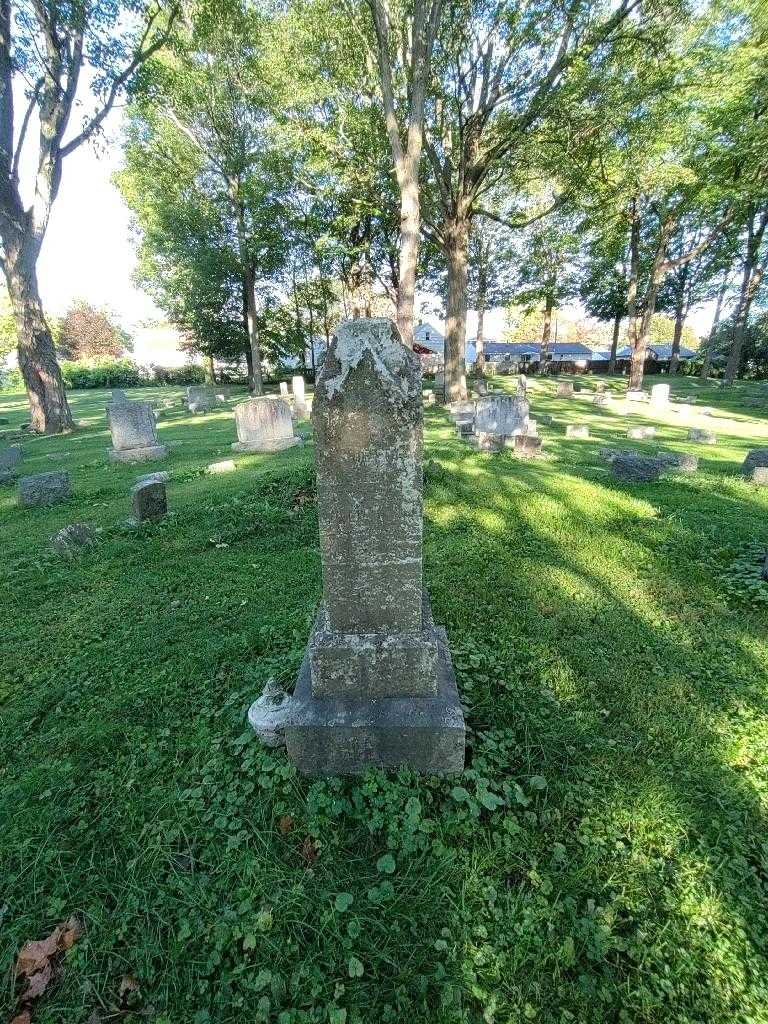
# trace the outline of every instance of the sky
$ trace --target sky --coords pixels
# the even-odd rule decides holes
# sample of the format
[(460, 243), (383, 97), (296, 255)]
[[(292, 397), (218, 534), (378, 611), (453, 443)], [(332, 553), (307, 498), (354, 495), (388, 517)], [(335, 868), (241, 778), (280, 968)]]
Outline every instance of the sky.
[[(146, 294), (132, 283), (136, 259), (136, 243), (130, 228), (130, 212), (111, 179), (121, 164), (120, 134), (121, 112), (116, 109), (107, 120), (105, 136), (97, 149), (87, 143), (65, 159), (61, 188), (54, 206), (38, 267), (39, 283), (45, 310), (52, 315), (63, 315), (75, 299), (84, 299), (96, 307), (107, 307), (130, 333), (147, 320), (163, 320), (163, 314)], [(485, 333), (488, 338), (502, 337), (505, 327), (504, 310), (499, 308), (486, 313)], [(709, 329), (713, 313), (713, 302), (690, 315), (689, 322), (697, 333), (704, 335)], [(476, 314), (469, 312), (466, 337), (472, 338), (476, 331)], [(424, 304), (434, 309), (436, 297), (430, 297)], [(438, 317), (424, 316), (436, 322)], [(31, 169), (27, 166), (26, 181)]]

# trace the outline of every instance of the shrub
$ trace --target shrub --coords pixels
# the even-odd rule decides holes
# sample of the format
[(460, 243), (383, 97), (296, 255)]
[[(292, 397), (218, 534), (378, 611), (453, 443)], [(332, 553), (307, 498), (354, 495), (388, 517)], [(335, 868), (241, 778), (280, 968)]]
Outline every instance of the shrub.
[(188, 364), (181, 367), (173, 367), (151, 366), (150, 370), (152, 382), (163, 385), (192, 385), (205, 384), (206, 378), (204, 368), (196, 364)]
[(24, 386), (23, 380), (21, 372), (18, 368), (0, 368), (0, 391), (14, 391), (23, 390)]
[(120, 388), (140, 386), (148, 383), (148, 376), (145, 370), (128, 359), (105, 359), (85, 362), (73, 362), (65, 361), (61, 363), (61, 369), (66, 389), (107, 388)]

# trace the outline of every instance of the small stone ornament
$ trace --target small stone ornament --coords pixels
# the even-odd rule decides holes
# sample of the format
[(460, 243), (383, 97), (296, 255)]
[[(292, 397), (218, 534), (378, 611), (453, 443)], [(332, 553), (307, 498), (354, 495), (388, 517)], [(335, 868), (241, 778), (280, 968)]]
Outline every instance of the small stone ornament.
[(271, 748), (277, 748), (285, 745), (285, 724), (291, 709), (291, 699), (289, 695), (274, 678), (270, 678), (267, 682), (260, 697), (250, 707), (248, 713), (248, 722), (264, 745)]

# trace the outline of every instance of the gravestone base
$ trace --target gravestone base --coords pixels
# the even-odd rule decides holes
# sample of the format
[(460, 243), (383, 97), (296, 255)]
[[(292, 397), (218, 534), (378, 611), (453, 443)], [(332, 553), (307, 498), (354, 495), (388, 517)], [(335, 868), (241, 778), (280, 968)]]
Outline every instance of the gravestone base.
[(293, 436), (295, 437), (288, 437), (235, 442), (231, 446), (234, 451), (242, 453), (258, 453), (279, 451), (302, 443), (302, 438)]
[(391, 633), (369, 634), (343, 633), (330, 629), (326, 607), (321, 606), (308, 646), (314, 696), (319, 697), (344, 697), (363, 692), (372, 697), (417, 697), (436, 696), (438, 688), (438, 638), (428, 602), (423, 602), (422, 631), (413, 633)]
[(444, 630), (435, 626), (434, 633), (437, 644), (437, 694), (425, 697), (317, 697), (312, 694), (312, 675), (309, 649), (300, 670), (285, 731), (288, 756), (305, 775), (357, 774), (371, 767), (391, 768), (403, 765), (424, 773), (449, 773), (462, 771), (464, 765), (465, 725)]
[(157, 460), (167, 457), (169, 449), (167, 445), (154, 445), (144, 447), (120, 449), (109, 449), (107, 453), (110, 461), (115, 462), (126, 462), (130, 463)]

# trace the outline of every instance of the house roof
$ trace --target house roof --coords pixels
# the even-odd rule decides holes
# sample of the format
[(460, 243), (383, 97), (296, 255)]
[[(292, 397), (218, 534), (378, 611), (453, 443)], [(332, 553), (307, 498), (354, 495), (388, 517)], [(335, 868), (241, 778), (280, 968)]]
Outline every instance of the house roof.
[[(672, 344), (659, 344), (657, 345), (649, 345), (648, 352), (652, 357), (660, 361), (665, 361), (671, 359), (672, 349)], [(681, 345), (678, 356), (682, 359), (692, 359), (697, 357), (698, 352)], [(631, 357), (631, 349), (628, 345), (617, 350), (617, 358), (622, 359), (627, 359)]]
[(422, 322), (417, 325), (414, 330), (414, 340), (431, 351), (442, 355), (444, 350), (444, 336), (440, 330), (432, 324), (428, 322)]

